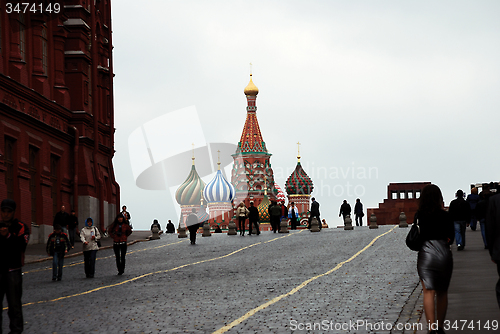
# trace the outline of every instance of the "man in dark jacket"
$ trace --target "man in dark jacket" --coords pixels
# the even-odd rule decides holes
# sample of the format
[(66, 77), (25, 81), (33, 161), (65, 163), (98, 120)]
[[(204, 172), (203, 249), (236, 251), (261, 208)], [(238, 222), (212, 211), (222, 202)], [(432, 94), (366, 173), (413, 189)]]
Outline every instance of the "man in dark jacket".
[[(362, 217), (364, 216), (363, 207), (362, 203), (361, 203), (359, 198), (357, 198), (354, 210), (356, 225), (357, 226), (363, 226), (362, 225)], [(358, 224), (358, 219), (359, 221), (359, 225)]]
[(272, 201), (272, 204), (270, 205), (268, 210), (270, 215), (270, 221), (273, 233), (277, 233), (280, 224), (280, 220), (282, 215), (282, 209), (280, 205), (278, 205), (276, 201)]
[(344, 200), (342, 206), (341, 204), (340, 210), (339, 217), (342, 215), (344, 223), (345, 225), (345, 220), (346, 216), (351, 214), (351, 207), (347, 202), (347, 200)]
[[(500, 277), (500, 192), (500, 189), (497, 189), (497, 193), (489, 198), (488, 208), (486, 220), (486, 233), (487, 243), (491, 259), (497, 266), (497, 270)], [(498, 279), (496, 286), (496, 293), (497, 301), (500, 308), (500, 278)]]
[(67, 230), (69, 215), (65, 210), (65, 206), (63, 204), (61, 207), (61, 211), (57, 212), (54, 218), (53, 223), (53, 227), (57, 225), (61, 226), (63, 232), (65, 233), (69, 232)]
[(254, 201), (250, 202), (249, 213), (249, 235), (253, 234), (252, 233), (252, 226), (254, 225), (256, 229), (258, 236), (260, 233), (260, 232), (258, 224), (259, 218), (259, 214), (258, 210), (254, 205)]
[(198, 230), (199, 226), (199, 221), (198, 217), (196, 213), (196, 209), (194, 207), (191, 212), (188, 216), (186, 222), (187, 227), (190, 233), (190, 240), (192, 245), (195, 245), (196, 241), (196, 234)]
[(315, 217), (317, 218), (318, 223), (320, 230), (322, 227), (322, 225), (320, 217), (320, 209), (319, 211), (320, 204), (316, 201), (314, 197), (313, 196), (310, 212), (310, 216), (308, 222), (308, 227), (306, 228), (310, 229), (311, 225), (312, 218)]
[(0, 240), (0, 300), (3, 301), (4, 295), (6, 295), (8, 306), (8, 315), (10, 319), (10, 327), (11, 333), (21, 333), (23, 330), (23, 320), (21, 296), (22, 296), (22, 272), (21, 268), (24, 263), (24, 253), (29, 240), (29, 228), (23, 223), (14, 218), (16, 207), (16, 202), (10, 199), (4, 199), (1, 203)]
[(449, 211), (451, 217), (454, 222), (455, 230), (455, 238), (457, 246), (457, 250), (460, 251), (464, 249), (465, 245), (465, 236), (466, 224), (470, 222), (471, 217), (471, 213), (470, 206), (464, 199), (464, 195), (463, 191), (459, 189), (456, 193), (456, 199), (450, 202)]
[(71, 213), (68, 218), (68, 236), (72, 247), (70, 248), (74, 248), (75, 238), (75, 234), (78, 227), (78, 218), (76, 215), (76, 214), (75, 210), (71, 210)]

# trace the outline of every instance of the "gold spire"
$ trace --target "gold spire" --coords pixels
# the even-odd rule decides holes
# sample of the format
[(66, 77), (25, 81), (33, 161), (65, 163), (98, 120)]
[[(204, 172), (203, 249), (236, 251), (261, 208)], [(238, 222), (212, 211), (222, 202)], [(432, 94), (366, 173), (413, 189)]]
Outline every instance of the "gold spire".
[(298, 153), (297, 160), (298, 158), (298, 163), (300, 163), (300, 144), (301, 146), (300, 142), (297, 143), (298, 147)]
[(220, 163), (221, 165), (220, 160), (220, 150), (216, 151), (218, 152), (218, 170), (220, 170)]
[(193, 142), (192, 145), (193, 146), (192, 153), (193, 153), (192, 160), (192, 165), (195, 165), (195, 162), (194, 149), (195, 144)]
[(252, 80), (252, 72), (251, 68), (252, 64), (250, 62), (250, 79), (249, 83), (245, 89), (244, 90), (244, 94), (248, 96), (255, 96), (257, 95), (259, 91), (257, 87), (255, 85)]

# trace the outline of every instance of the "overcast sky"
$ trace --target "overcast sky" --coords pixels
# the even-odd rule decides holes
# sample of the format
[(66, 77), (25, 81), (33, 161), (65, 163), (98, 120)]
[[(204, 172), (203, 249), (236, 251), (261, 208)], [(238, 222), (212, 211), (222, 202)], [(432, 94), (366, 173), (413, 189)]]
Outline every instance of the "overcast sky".
[[(499, 141), (500, 71), (500, 1), (209, 1), (121, 0), (112, 2), (115, 86), (114, 85), (116, 135), (114, 165), (116, 178), (121, 187), (121, 204), (127, 204), (135, 229), (148, 229), (155, 217), (164, 228), (168, 218), (178, 225), (178, 206), (171, 196), (176, 178), (170, 169), (183, 168), (185, 180), (190, 170), (191, 152), (169, 160), (170, 156), (190, 149), (193, 142), (201, 157), (204, 146), (214, 143), (238, 144), (246, 117), (246, 100), (243, 90), (248, 83), (251, 63), (254, 83), (258, 88), (257, 115), (264, 140), (270, 153), (276, 181), (282, 187), (297, 163), (297, 142), (301, 143), (301, 163), (315, 185), (313, 194), (321, 204), (321, 214), (332, 227), (341, 224), (338, 213), (342, 200), (347, 199), (352, 205), (359, 196), (365, 209), (375, 207), (387, 197), (387, 185), (392, 182), (430, 181), (441, 187), (447, 206), (459, 187), (468, 192), (470, 183), (498, 181), (499, 162), (496, 145)], [(209, 158), (197, 157), (196, 168), (218, 159), (209, 153)], [(155, 165), (162, 167), (148, 176), (149, 182), (140, 181), (140, 171), (151, 172)], [(221, 159), (226, 167), (232, 158), (226, 153)], [(181, 108), (191, 117), (183, 121)], [(211, 174), (203, 172), (207, 183)]]

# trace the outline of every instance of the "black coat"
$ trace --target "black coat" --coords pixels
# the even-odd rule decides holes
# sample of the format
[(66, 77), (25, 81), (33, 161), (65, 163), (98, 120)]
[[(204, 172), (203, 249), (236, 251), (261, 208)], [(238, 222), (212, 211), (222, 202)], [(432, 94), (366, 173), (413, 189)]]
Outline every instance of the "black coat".
[(497, 263), (500, 263), (500, 194), (489, 197), (488, 210), (486, 220), (486, 235), (487, 243), (491, 259)]
[(258, 210), (255, 206), (251, 206), (248, 208), (249, 212), (249, 216), (248, 214), (249, 221), (254, 222), (259, 221), (259, 214)]
[(471, 209), (469, 203), (467, 202), (462, 198), (458, 198), (452, 201), (451, 202), (449, 208), (449, 212), (453, 221), (463, 221), (470, 222), (471, 218)]
[(318, 202), (317, 201), (313, 201), (311, 207), (311, 211), (310, 209), (311, 216), (320, 216), (319, 206), (320, 206)]

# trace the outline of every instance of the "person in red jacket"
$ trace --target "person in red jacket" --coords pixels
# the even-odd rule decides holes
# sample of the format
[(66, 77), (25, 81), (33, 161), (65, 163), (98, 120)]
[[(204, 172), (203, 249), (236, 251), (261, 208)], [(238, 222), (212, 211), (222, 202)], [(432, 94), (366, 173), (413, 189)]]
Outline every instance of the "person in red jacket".
[(53, 233), (49, 235), (46, 246), (46, 251), (49, 256), (53, 256), (53, 270), (52, 281), (61, 281), (62, 277), (62, 273), (64, 264), (64, 256), (72, 247), (66, 233), (62, 232), (62, 229), (60, 225), (56, 224), (54, 227)]
[(124, 273), (125, 265), (125, 257), (127, 249), (127, 240), (128, 236), (132, 234), (132, 230), (129, 224), (125, 220), (121, 213), (117, 215), (117, 216), (113, 222), (108, 228), (108, 232), (109, 236), (113, 238), (113, 249), (115, 253), (116, 258), (116, 262), (118, 273), (118, 275), (122, 275)]

